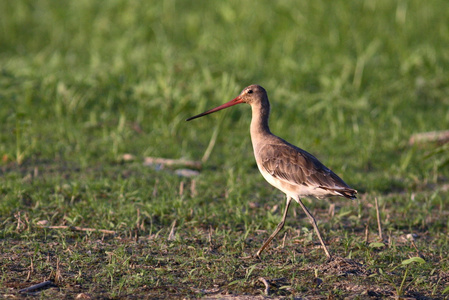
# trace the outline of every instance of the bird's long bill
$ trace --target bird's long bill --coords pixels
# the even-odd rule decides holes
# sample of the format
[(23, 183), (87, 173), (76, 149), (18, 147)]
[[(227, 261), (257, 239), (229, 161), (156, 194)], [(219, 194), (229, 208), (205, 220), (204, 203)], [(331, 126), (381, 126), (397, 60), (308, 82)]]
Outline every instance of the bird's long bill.
[(185, 120), (188, 121), (201, 117), (205, 115), (210, 114), (215, 112), (226, 108), (237, 104), (243, 103), (243, 101), (239, 98), (241, 97), (236, 97), (236, 98), (226, 103), (215, 108), (209, 110), (200, 114), (194, 116), (187, 119)]

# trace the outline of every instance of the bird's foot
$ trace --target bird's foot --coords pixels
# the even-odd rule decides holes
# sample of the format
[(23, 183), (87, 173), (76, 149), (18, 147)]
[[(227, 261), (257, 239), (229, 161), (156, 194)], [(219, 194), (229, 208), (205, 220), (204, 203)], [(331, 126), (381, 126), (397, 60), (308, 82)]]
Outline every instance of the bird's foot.
[(257, 256), (250, 254), (242, 257), (239, 258), (246, 260), (250, 259), (259, 258)]
[(257, 254), (250, 254), (246, 256), (241, 257), (241, 259), (254, 259), (261, 260), (261, 258), (259, 254), (260, 253), (255, 253)]
[(334, 259), (334, 257), (330, 255), (328, 256), (327, 257), (327, 258), (325, 262), (326, 264), (332, 262)]

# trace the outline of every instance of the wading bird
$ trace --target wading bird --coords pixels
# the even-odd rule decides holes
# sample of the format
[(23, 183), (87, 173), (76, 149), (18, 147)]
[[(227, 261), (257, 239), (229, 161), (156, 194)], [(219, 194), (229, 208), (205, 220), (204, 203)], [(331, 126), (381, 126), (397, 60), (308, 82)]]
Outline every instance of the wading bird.
[(271, 133), (268, 125), (270, 106), (267, 94), (264, 88), (258, 85), (251, 85), (243, 89), (236, 98), (222, 105), (187, 119), (187, 121), (209, 114), (240, 103), (248, 103), (252, 109), (252, 118), (250, 128), (250, 132), (256, 163), (263, 177), (272, 185), (286, 194), (286, 206), (281, 220), (276, 229), (257, 252), (257, 258), (282, 228), (283, 228), (291, 200), (294, 199), (302, 208), (309, 219), (319, 239), (327, 257), (332, 258), (322, 238), (314, 218), (301, 201), (301, 197), (308, 196), (319, 198), (327, 196), (340, 196), (352, 199), (356, 198), (357, 191), (348, 186), (344, 181), (311, 154), (293, 145)]

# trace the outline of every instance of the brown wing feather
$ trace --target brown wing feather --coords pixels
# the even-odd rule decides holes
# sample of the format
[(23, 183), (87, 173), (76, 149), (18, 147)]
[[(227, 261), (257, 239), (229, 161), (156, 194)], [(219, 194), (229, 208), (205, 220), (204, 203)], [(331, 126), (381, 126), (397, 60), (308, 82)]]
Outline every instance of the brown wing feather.
[(357, 191), (351, 188), (338, 176), (323, 164), (311, 154), (299, 148), (287, 143), (279, 145), (267, 144), (263, 146), (261, 158), (261, 163), (264, 169), (273, 176), (281, 180), (287, 181), (292, 184), (303, 185), (319, 188), (330, 191), (335, 192), (340, 195), (349, 198), (354, 198)]

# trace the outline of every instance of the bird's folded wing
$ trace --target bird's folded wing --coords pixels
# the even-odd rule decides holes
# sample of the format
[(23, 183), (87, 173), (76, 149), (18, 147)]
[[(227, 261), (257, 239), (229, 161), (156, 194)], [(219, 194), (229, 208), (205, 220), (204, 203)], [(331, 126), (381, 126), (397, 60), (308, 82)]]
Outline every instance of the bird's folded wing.
[(270, 174), (277, 179), (282, 180), (294, 185), (302, 185), (319, 188), (331, 191), (335, 191), (343, 196), (349, 197), (354, 195), (346, 195), (345, 191), (352, 194), (356, 191), (351, 189), (345, 182), (311, 154), (303, 150), (292, 145), (277, 145), (267, 144), (261, 148), (259, 153), (261, 166)]

